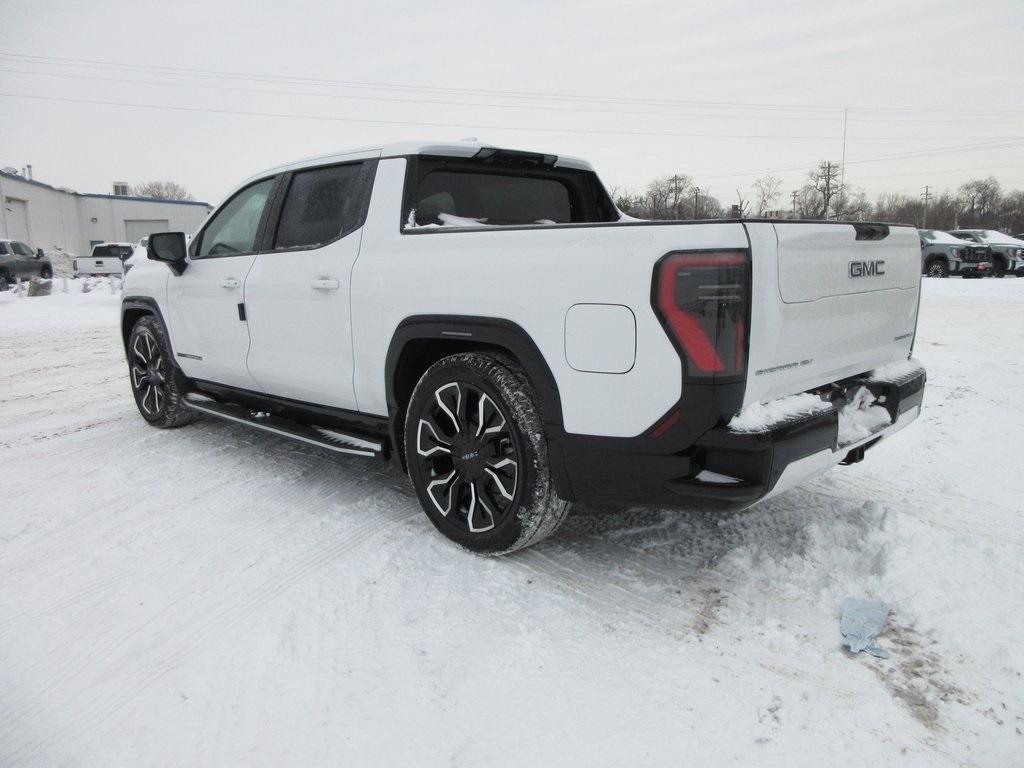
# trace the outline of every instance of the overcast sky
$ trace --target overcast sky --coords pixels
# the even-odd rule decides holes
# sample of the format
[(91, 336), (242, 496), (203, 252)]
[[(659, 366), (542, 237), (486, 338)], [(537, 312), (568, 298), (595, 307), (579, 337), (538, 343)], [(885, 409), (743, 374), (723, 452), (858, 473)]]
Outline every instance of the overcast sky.
[(83, 191), (109, 192), (112, 181), (176, 180), (200, 199), (215, 202), (244, 177), (277, 163), (343, 148), (410, 139), (456, 139), (471, 136), (502, 146), (578, 155), (592, 161), (609, 187), (641, 187), (655, 176), (686, 172), (727, 205), (767, 170), (784, 179), (786, 198), (819, 159), (842, 159), (843, 108), (848, 106), (846, 182), (869, 192), (954, 187), (971, 177), (993, 175), (1008, 187), (1024, 187), (1024, 0), (832, 3), (826, 0), (588, 3), (528, 2), (285, 2), (53, 2), (49, 0), (0, 0), (0, 106), (0, 167), (33, 165), (37, 179)]

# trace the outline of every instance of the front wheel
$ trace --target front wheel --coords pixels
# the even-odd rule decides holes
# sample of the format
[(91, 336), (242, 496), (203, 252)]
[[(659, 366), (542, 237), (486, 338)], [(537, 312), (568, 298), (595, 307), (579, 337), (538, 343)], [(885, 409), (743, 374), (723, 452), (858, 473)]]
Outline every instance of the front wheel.
[(1004, 278), (1007, 273), (1007, 263), (1001, 259), (996, 259), (993, 264), (993, 275), (998, 278)]
[(405, 454), (410, 477), (424, 511), (435, 527), (449, 539), (477, 553), (500, 554), (530, 546), (554, 532), (566, 517), (568, 504), (556, 496), (550, 474), (547, 441), (537, 405), (537, 394), (520, 366), (511, 358), (489, 353), (462, 353), (439, 360), (424, 373), (411, 397), (405, 420)]
[(52, 279), (53, 275), (51, 266), (44, 266), (41, 270), (40, 275), (42, 279)]
[(128, 361), (131, 386), (139, 412), (148, 423), (159, 428), (171, 428), (185, 425), (195, 419), (195, 412), (187, 408), (183, 402), (184, 393), (180, 376), (173, 365), (169, 342), (162, 324), (153, 316), (148, 315), (139, 319), (132, 328), (128, 342)]
[(939, 277), (944, 278), (949, 276), (949, 268), (945, 261), (939, 260), (935, 260), (930, 262), (927, 269), (927, 276), (932, 277)]

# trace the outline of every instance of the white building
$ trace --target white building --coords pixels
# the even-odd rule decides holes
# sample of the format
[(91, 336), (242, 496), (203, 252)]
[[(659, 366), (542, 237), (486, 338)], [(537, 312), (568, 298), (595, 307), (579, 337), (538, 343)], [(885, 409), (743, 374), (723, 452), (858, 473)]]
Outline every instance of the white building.
[(171, 201), (121, 195), (85, 194), (57, 188), (7, 171), (0, 171), (0, 237), (25, 241), (34, 249), (58, 250), (78, 255), (88, 254), (94, 244), (104, 242), (136, 242), (152, 232), (171, 231), (195, 232), (211, 210), (211, 206), (204, 202)]

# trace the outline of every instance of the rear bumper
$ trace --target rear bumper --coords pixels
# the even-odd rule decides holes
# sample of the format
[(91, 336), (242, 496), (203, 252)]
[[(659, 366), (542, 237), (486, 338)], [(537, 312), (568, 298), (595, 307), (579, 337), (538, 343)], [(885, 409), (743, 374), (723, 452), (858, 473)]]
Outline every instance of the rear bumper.
[(860, 461), (865, 451), (918, 418), (927, 375), (922, 366), (909, 363), (871, 374), (835, 384), (835, 392), (867, 389), (873, 397), (874, 422), (868, 426), (850, 429), (850, 410), (827, 402), (819, 412), (764, 425), (755, 431), (735, 431), (726, 426), (709, 429), (690, 448), (670, 454), (643, 452), (644, 438), (633, 439), (633, 451), (621, 446), (602, 448), (599, 440), (567, 441), (560, 447), (575, 501), (677, 507), (734, 512), (802, 483), (838, 464)]

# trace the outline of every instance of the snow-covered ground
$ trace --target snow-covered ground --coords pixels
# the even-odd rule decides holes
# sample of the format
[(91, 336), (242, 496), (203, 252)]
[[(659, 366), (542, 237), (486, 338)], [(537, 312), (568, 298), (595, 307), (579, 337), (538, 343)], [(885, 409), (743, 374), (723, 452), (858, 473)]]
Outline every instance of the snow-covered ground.
[[(922, 418), (863, 461), (730, 518), (652, 509), (576, 509), (556, 537), (531, 550), (501, 559), (474, 557), (445, 542), (429, 525), (402, 475), (383, 463), (344, 458), (207, 419), (175, 432), (149, 429), (135, 411), (115, 327), (118, 300), (108, 289), (31, 299), (0, 295), (0, 730), (0, 766), (559, 765), (1023, 765), (1024, 756), (1024, 280), (926, 280), (916, 354), (931, 374)], [(894, 608), (880, 645), (892, 651), (887, 661), (841, 651), (838, 610), (846, 596), (881, 598)]]

